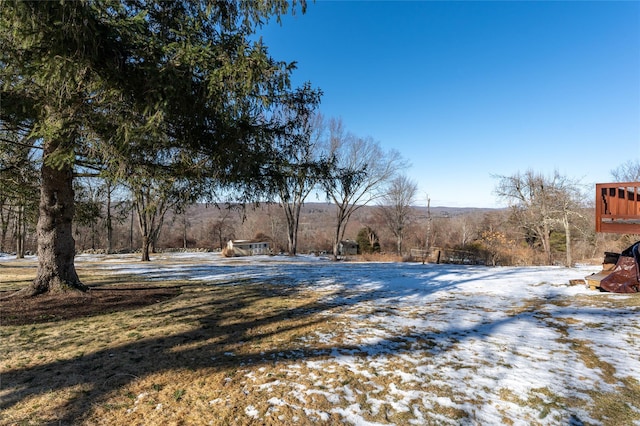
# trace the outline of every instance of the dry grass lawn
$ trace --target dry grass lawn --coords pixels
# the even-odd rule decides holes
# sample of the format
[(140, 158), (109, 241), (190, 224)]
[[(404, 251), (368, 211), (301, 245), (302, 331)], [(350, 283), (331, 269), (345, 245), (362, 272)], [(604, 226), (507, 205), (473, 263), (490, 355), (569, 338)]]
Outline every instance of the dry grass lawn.
[[(84, 263), (78, 272), (86, 284), (93, 287), (94, 296), (109, 289), (128, 287), (144, 297), (137, 298), (138, 304), (120, 303), (115, 289), (111, 300), (92, 304), (91, 296), (75, 301), (86, 308), (81, 315), (65, 315), (63, 311), (77, 309), (72, 306), (60, 309), (56, 299), (47, 300), (48, 309), (19, 322), (20, 313), (4, 302), (0, 329), (1, 351), (0, 425), (131, 425), (135, 424), (156, 425), (332, 424), (349, 422), (340, 409), (358, 403), (366, 420), (384, 424), (405, 424), (422, 418), (425, 424), (472, 424), (467, 412), (444, 401), (456, 399), (470, 405), (494, 403), (505, 413), (502, 423), (512, 423), (512, 417), (505, 415), (516, 407), (538, 407), (538, 424), (561, 424), (546, 416), (551, 408), (574, 406), (586, 410), (592, 418), (604, 425), (640, 424), (640, 411), (628, 408), (640, 405), (640, 383), (629, 377), (624, 388), (592, 395), (592, 401), (574, 400), (541, 387), (526, 398), (502, 389), (499, 401), (480, 401), (458, 393), (443, 382), (405, 384), (403, 393), (415, 389), (432, 395), (431, 401), (409, 399), (405, 412), (391, 405), (389, 396), (395, 392), (395, 378), (380, 373), (371, 364), (358, 366), (368, 374), (354, 373), (354, 366), (335, 361), (323, 364), (322, 371), (303, 361), (329, 361), (334, 344), (323, 343), (323, 334), (340, 334), (339, 306), (322, 305), (319, 294), (296, 287), (259, 283), (213, 285), (198, 281), (145, 282), (144, 275), (111, 275), (106, 271)], [(16, 289), (28, 282), (35, 274), (34, 266), (27, 262), (14, 266), (0, 266), (1, 290)], [(570, 343), (584, 363), (598, 363), (606, 378), (613, 366), (596, 358), (585, 343), (577, 340)], [(409, 361), (399, 355), (383, 368), (402, 371)], [(427, 354), (434, 342), (414, 338), (410, 344)], [(635, 308), (639, 303), (638, 297), (609, 303), (626, 303)], [(339, 398), (325, 384), (342, 390)], [(348, 341), (340, 349), (349, 350)], [(463, 364), (451, 368), (468, 368)], [(535, 306), (521, 308), (535, 310)]]

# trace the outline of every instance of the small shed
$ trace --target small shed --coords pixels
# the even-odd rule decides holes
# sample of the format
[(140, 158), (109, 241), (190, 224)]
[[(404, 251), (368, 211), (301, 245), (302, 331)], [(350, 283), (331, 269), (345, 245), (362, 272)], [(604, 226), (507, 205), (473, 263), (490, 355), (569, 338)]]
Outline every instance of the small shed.
[(240, 256), (263, 255), (270, 254), (271, 252), (269, 242), (257, 240), (229, 240), (225, 249), (225, 255), (230, 256)]
[(340, 242), (338, 249), (338, 254), (343, 256), (350, 255), (357, 255), (358, 253), (359, 246), (357, 242), (355, 241), (349, 240), (345, 240)]

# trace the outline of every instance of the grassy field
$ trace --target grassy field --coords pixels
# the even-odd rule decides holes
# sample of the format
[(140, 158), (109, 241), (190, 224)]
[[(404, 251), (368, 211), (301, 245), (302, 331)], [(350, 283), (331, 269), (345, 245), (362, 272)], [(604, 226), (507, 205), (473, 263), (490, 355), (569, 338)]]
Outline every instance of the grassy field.
[[(382, 369), (360, 352), (346, 331), (348, 320), (341, 305), (323, 303), (322, 294), (308, 288), (257, 282), (217, 284), (193, 280), (145, 281), (144, 275), (116, 275), (98, 264), (84, 263), (77, 268), (85, 283), (97, 289), (124, 286), (181, 288), (173, 297), (140, 307), (118, 307), (67, 319), (34, 321), (24, 325), (0, 325), (1, 354), (0, 425), (82, 424), (89, 425), (173, 425), (326, 424), (368, 422), (372, 424), (477, 424), (473, 407), (494, 403), (498, 424), (568, 424), (553, 414), (571, 407), (588, 413), (588, 419), (573, 419), (573, 424), (640, 425), (640, 382), (633, 376), (614, 381), (615, 366), (596, 356), (588, 342), (565, 336), (574, 353), (557, 355), (570, 356), (602, 372), (602, 380), (610, 380), (610, 387), (590, 391), (588, 400), (561, 394), (542, 386), (524, 397), (505, 388), (494, 392), (492, 401), (464, 394), (434, 373), (429, 382), (398, 381), (399, 376), (382, 373), (414, 368), (407, 354), (419, 351), (422, 363), (429, 363), (435, 342), (419, 336), (397, 337), (397, 354), (385, 357)], [(35, 276), (34, 265), (26, 262), (1, 266), (1, 290), (17, 289)], [(609, 307), (638, 313), (640, 301), (637, 297), (607, 300)], [(509, 315), (538, 311), (534, 301), (515, 308)], [(552, 303), (591, 306), (592, 299), (577, 298), (570, 301), (557, 300)], [(553, 322), (554, 331), (562, 335), (562, 329), (571, 326), (570, 319)], [(476, 367), (450, 361), (446, 367), (457, 371)], [(341, 352), (350, 354), (349, 363), (334, 355), (337, 341)], [(358, 421), (348, 416), (357, 405)], [(376, 331), (377, 324), (369, 323), (366, 332)], [(411, 396), (418, 391), (431, 398)], [(485, 362), (492, 363), (490, 354)]]

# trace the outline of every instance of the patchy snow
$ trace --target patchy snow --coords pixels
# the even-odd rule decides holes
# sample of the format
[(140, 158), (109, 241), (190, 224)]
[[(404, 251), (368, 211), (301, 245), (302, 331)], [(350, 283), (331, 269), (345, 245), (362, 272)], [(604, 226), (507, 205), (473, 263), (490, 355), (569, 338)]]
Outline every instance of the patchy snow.
[(259, 416), (259, 412), (254, 406), (250, 405), (248, 405), (245, 409), (245, 414), (249, 417), (254, 418), (258, 418)]
[[(531, 418), (542, 424), (551, 424), (576, 417), (590, 422), (587, 412), (567, 413), (550, 401), (542, 418), (540, 408), (495, 397), (500, 391), (508, 392), (515, 401), (526, 401), (535, 395), (544, 400), (548, 394), (585, 399), (588, 390), (613, 391), (624, 377), (640, 377), (640, 325), (637, 312), (617, 310), (599, 301), (606, 297), (631, 297), (622, 295), (602, 295), (580, 286), (568, 286), (569, 279), (585, 277), (599, 269), (590, 265), (571, 269), (560, 267), (490, 267), (396, 263), (355, 263), (331, 262), (315, 257), (262, 257), (226, 259), (212, 253), (172, 254), (173, 259), (189, 260), (192, 264), (158, 267), (152, 264), (129, 266), (159, 279), (187, 278), (217, 285), (233, 285), (245, 282), (266, 282), (287, 286), (299, 286), (323, 295), (325, 302), (335, 305), (336, 309), (325, 313), (327, 320), (339, 323), (339, 332), (320, 332), (300, 338), (309, 347), (315, 343), (334, 344), (334, 349), (325, 358), (294, 361), (308, 371), (315, 372), (314, 389), (294, 383), (299, 374), (290, 364), (285, 378), (259, 388), (267, 391), (277, 387), (289, 389), (291, 400), (271, 399), (274, 409), (287, 404), (294, 408), (304, 407), (308, 398), (321, 392), (345, 422), (360, 425), (375, 424), (365, 420), (365, 410), (374, 415), (382, 409), (413, 414), (411, 423), (452, 422), (415, 407), (442, 406), (464, 411), (476, 422), (482, 424), (499, 424), (508, 412), (516, 424), (528, 424)], [(346, 368), (363, 382), (372, 382), (365, 408), (353, 387), (325, 379), (322, 372)], [(609, 377), (596, 365), (585, 364), (571, 347), (574, 342), (586, 342), (592, 353), (615, 367), (614, 377)], [(573, 306), (570, 299), (578, 295), (594, 298), (591, 307)], [(305, 413), (312, 418), (327, 419), (329, 413), (311, 410)], [(375, 376), (385, 376), (391, 384), (381, 385), (374, 381)], [(246, 416), (258, 418), (259, 412), (248, 406)], [(437, 395), (433, 386), (448, 389), (447, 396)], [(120, 265), (120, 272), (131, 272)]]
[[(130, 255), (112, 256), (78, 255), (77, 262), (97, 262), (116, 273), (143, 273), (154, 279), (192, 279), (212, 285), (238, 285), (249, 282), (263, 282), (313, 291), (334, 308), (321, 313), (334, 326), (300, 337), (301, 347), (330, 346), (334, 349), (316, 358), (296, 357), (287, 362), (278, 381), (256, 382), (255, 390), (272, 395), (267, 412), (248, 405), (244, 413), (251, 419), (277, 419), (283, 407), (302, 411), (311, 419), (325, 421), (337, 413), (346, 424), (373, 425), (366, 417), (385, 411), (404, 413), (407, 424), (460, 424), (457, 420), (430, 409), (437, 406), (466, 413), (466, 424), (502, 424), (507, 418), (514, 424), (581, 424), (575, 421), (598, 424), (585, 410), (565, 407), (553, 399), (553, 395), (580, 400), (590, 400), (589, 390), (607, 392), (623, 386), (622, 379), (640, 376), (640, 316), (637, 308), (615, 308), (607, 300), (638, 296), (604, 294), (568, 284), (570, 279), (582, 278), (599, 270), (598, 266), (560, 267), (492, 267), (397, 263), (367, 263), (333, 262), (315, 256), (226, 258), (214, 253), (176, 253), (156, 255), (167, 261), (162, 264), (127, 262), (136, 259)], [(576, 343), (614, 368), (610, 378), (598, 363), (585, 362), (573, 347)], [(323, 373), (346, 369), (359, 380), (358, 386), (338, 381)], [(326, 411), (305, 409), (308, 398), (324, 398), (335, 407)], [(573, 303), (577, 295), (593, 302)], [(300, 384), (300, 368), (305, 370), (305, 384)]]

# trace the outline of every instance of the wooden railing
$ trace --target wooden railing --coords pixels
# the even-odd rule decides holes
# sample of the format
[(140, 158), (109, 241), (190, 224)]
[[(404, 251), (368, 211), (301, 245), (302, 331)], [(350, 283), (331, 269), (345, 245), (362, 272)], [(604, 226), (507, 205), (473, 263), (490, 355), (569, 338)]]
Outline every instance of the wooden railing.
[(624, 234), (640, 234), (640, 182), (622, 182), (620, 183), (606, 183), (596, 184), (596, 202), (595, 206), (596, 214), (596, 232), (600, 232)]

